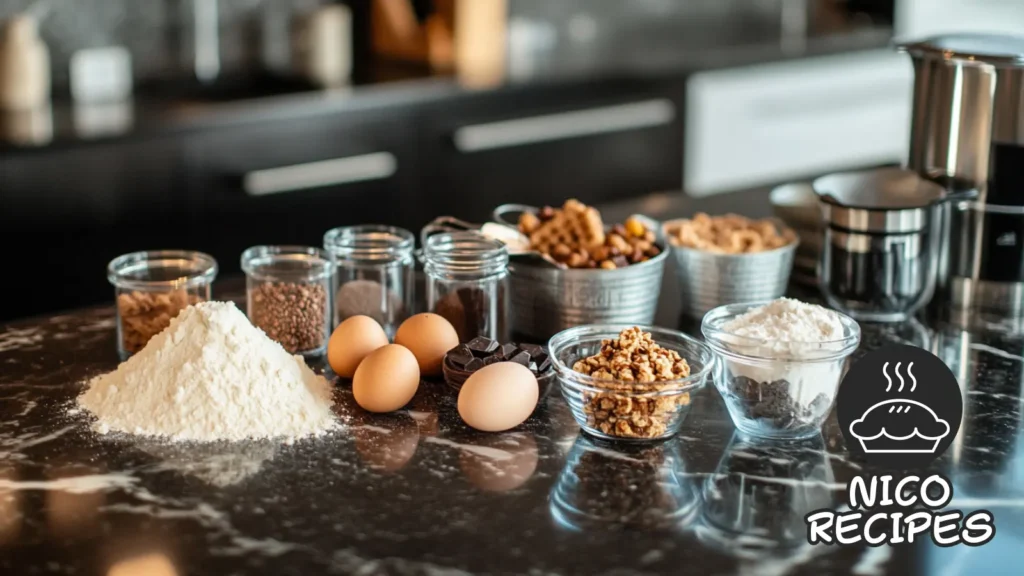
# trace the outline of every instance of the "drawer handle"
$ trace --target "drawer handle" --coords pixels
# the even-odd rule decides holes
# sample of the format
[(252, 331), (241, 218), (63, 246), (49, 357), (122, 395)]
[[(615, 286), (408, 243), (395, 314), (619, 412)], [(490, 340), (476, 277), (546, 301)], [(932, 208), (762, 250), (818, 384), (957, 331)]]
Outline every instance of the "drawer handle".
[(397, 169), (397, 159), (391, 153), (385, 152), (374, 153), (253, 171), (244, 175), (242, 184), (244, 191), (251, 196), (262, 196), (320, 187), (383, 179), (393, 176)]
[(453, 137), (456, 148), (463, 153), (484, 151), (592, 135), (612, 133), (668, 124), (675, 118), (675, 105), (666, 98), (619, 105), (609, 106), (468, 126), (457, 129)]

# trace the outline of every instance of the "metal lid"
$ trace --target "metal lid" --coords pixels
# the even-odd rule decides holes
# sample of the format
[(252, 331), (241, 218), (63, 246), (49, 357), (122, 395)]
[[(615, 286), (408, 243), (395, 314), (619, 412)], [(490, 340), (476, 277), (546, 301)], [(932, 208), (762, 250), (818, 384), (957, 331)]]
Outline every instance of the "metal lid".
[(929, 220), (929, 208), (946, 197), (946, 191), (942, 186), (924, 178), (912, 171), (898, 168), (883, 168), (870, 170), (832, 174), (816, 179), (813, 184), (814, 191), (821, 197), (824, 216), (829, 224), (856, 231), (883, 233), (903, 233), (920, 231), (927, 227)]
[(974, 61), (984, 64), (1015, 66), (1024, 66), (1024, 36), (972, 33), (961, 33), (936, 36), (921, 41), (901, 44), (899, 48), (916, 57), (961, 61)]

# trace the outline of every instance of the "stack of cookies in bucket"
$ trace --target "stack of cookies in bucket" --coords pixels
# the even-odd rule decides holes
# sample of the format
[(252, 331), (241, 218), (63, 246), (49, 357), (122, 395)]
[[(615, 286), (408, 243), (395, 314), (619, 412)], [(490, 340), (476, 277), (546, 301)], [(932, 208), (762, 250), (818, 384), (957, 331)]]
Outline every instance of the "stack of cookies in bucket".
[(574, 199), (565, 202), (561, 208), (544, 207), (537, 213), (526, 212), (519, 217), (518, 229), (529, 238), (532, 249), (549, 256), (556, 262), (567, 268), (582, 269), (616, 269), (646, 261), (660, 254), (662, 250), (656, 245), (656, 234), (637, 218), (628, 218), (625, 223), (615, 225), (607, 233), (599, 211)]

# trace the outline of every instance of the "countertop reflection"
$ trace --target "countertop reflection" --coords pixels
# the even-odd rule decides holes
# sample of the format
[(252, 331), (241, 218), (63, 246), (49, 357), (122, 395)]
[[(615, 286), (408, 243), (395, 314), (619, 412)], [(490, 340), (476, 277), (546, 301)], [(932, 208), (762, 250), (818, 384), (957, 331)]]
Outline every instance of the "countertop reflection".
[[(355, 405), (344, 381), (336, 389), (337, 412), (346, 427), (324, 438), (287, 445), (264, 443), (177, 445), (121, 436), (96, 437), (83, 417), (68, 412), (84, 380), (116, 366), (113, 309), (100, 308), (0, 327), (0, 574), (148, 575), (221, 574), (724, 574), (1016, 574), (1024, 531), (1024, 457), (1021, 421), (1024, 335), (1005, 330), (969, 329), (941, 322), (883, 326), (864, 324), (861, 354), (891, 341), (929, 347), (947, 362), (959, 379), (966, 400), (963, 425), (952, 447), (934, 466), (955, 483), (954, 508), (993, 511), (997, 537), (985, 547), (940, 549), (928, 542), (899, 547), (810, 547), (804, 540), (802, 517), (812, 509), (843, 506), (847, 481), (865, 469), (848, 455), (833, 415), (818, 438), (795, 444), (764, 443), (736, 436), (720, 397), (711, 386), (697, 393), (679, 436), (666, 443), (638, 446), (602, 442), (582, 435), (559, 394), (550, 395), (526, 424), (502, 435), (473, 432), (460, 422), (452, 393), (443, 383), (426, 382), (407, 409), (388, 416), (365, 415)], [(661, 324), (678, 324), (693, 333), (691, 321), (679, 321), (678, 295), (668, 279), (662, 293)]]

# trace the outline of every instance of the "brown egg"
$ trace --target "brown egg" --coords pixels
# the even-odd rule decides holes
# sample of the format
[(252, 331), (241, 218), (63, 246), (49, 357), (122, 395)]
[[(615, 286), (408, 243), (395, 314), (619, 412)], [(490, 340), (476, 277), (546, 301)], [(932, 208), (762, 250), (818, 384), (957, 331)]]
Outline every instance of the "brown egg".
[(378, 322), (367, 316), (350, 316), (336, 328), (330, 338), (328, 345), (328, 362), (335, 373), (344, 378), (352, 378), (363, 359), (372, 352), (388, 344), (388, 339), (384, 330)]
[(400, 345), (391, 344), (382, 347), (369, 354), (355, 371), (352, 390), (356, 402), (364, 409), (371, 412), (390, 412), (400, 409), (412, 399), (418, 389), (420, 373), (416, 359), (412, 352)]
[(406, 347), (414, 354), (419, 365), (420, 371), (423, 376), (439, 376), (442, 372), (442, 362), (446, 353), (459, 344), (459, 338), (455, 329), (448, 320), (438, 314), (428, 313), (423, 313), (412, 316), (404, 321), (398, 329), (395, 336), (395, 343)]
[(538, 403), (539, 390), (536, 377), (529, 369), (517, 363), (509, 362), (499, 362), (482, 368), (471, 375), (466, 381), (460, 391), (458, 398), (458, 411), (464, 422), (477, 430), (492, 432), (503, 431), (516, 427), (528, 418)]

